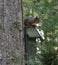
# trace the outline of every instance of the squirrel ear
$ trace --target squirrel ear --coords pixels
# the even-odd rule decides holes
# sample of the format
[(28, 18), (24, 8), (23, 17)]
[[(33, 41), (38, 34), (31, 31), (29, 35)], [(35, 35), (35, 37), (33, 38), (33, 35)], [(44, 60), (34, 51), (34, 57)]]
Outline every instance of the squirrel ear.
[(39, 19), (39, 17), (37, 16), (34, 18)]
[(39, 16), (36, 16), (33, 18), (39, 20)]
[(35, 21), (39, 21), (39, 17), (37, 15), (34, 19)]

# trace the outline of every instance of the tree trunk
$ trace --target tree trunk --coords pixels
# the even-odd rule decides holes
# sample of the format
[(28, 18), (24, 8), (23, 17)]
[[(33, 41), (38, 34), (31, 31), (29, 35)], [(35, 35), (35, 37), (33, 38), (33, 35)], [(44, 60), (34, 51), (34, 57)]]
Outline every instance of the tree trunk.
[(23, 39), (23, 25), (22, 20), (23, 22), (22, 18), (23, 20), (22, 15), (22, 4), (21, 0), (0, 0), (0, 48), (1, 52), (0, 53), (1, 57), (0, 62), (2, 65), (16, 65), (14, 64), (19, 65), (24, 65), (24, 45), (23, 42), (24, 44)]

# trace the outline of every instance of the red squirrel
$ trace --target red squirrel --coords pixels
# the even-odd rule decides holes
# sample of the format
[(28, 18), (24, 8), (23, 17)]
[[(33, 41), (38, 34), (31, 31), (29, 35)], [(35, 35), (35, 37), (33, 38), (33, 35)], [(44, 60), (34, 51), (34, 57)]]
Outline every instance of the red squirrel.
[(31, 27), (36, 24), (39, 23), (39, 18), (38, 17), (32, 18), (33, 17), (29, 17), (25, 19), (24, 22), (25, 26), (30, 27)]

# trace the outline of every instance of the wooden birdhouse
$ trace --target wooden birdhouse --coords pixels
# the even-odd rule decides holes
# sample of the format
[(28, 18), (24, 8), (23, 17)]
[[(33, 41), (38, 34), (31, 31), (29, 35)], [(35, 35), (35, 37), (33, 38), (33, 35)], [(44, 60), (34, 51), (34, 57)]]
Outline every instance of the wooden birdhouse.
[(24, 21), (25, 26), (24, 29), (24, 33), (25, 45), (25, 52), (26, 56), (25, 54), (25, 59), (28, 60), (30, 59), (35, 60), (36, 48), (36, 38), (41, 38), (42, 39), (40, 35), (36, 29), (36, 28), (35, 24), (39, 24), (39, 18), (37, 17), (34, 18), (30, 17), (28, 19), (27, 17)]

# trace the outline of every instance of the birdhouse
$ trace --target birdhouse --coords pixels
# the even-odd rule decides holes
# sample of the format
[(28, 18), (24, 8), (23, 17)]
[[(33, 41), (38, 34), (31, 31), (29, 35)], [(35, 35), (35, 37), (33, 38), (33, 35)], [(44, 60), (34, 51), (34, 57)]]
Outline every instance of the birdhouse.
[(42, 40), (42, 38), (37, 30), (35, 25), (38, 24), (39, 24), (39, 18), (37, 17), (34, 18), (30, 17), (28, 19), (27, 17), (24, 21), (25, 26), (24, 29), (24, 33), (25, 45), (25, 52), (26, 56), (25, 54), (25, 59), (28, 60), (31, 58), (33, 60), (35, 60), (36, 48), (36, 38), (41, 38)]

